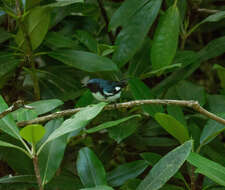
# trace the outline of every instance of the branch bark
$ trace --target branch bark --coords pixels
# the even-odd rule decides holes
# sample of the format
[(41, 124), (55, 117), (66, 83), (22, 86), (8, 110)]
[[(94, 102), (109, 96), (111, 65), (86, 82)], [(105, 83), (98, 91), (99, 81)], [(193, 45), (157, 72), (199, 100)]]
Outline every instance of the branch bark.
[[(225, 125), (225, 120), (222, 118), (208, 111), (199, 105), (200, 104), (196, 101), (174, 100), (166, 100), (155, 99), (151, 100), (138, 100), (121, 103), (110, 105), (105, 106), (104, 110), (110, 110), (122, 108), (129, 108), (146, 104), (153, 104), (170, 105), (174, 105), (186, 107), (190, 108), (204, 115), (209, 118)], [(55, 113), (40, 117), (33, 119), (34, 120), (24, 121), (18, 122), (17, 125), (21, 127), (26, 125), (38, 123), (42, 123), (53, 119), (71, 115), (76, 113), (82, 109), (83, 108), (76, 108), (74, 109), (70, 109), (62, 111), (56, 112)]]
[(11, 105), (13, 106), (11, 106), (4, 111), (0, 113), (0, 119), (4, 117), (8, 114), (19, 109), (20, 108), (33, 109), (33, 107), (23, 104), (25, 103), (21, 100), (17, 100), (16, 102)]

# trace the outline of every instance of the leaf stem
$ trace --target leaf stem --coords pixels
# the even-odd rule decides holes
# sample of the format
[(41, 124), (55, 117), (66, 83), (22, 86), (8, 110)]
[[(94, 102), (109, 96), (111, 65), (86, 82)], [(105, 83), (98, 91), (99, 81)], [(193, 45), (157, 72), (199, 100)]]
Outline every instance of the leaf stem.
[(35, 173), (39, 187), (39, 190), (44, 190), (44, 186), (42, 184), (42, 180), (40, 174), (40, 172), (38, 164), (38, 156), (36, 155), (34, 155), (33, 160), (33, 162)]

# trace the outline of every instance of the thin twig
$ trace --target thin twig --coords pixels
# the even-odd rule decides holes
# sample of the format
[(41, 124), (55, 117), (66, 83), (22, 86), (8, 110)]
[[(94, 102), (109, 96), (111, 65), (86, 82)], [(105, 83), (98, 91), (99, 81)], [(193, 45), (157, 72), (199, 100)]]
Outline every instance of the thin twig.
[[(200, 106), (198, 102), (197, 101), (173, 100), (165, 100), (155, 99), (153, 100), (138, 100), (121, 103), (110, 105), (105, 106), (104, 110), (110, 110), (122, 108), (131, 108), (131, 107), (149, 104), (153, 104), (170, 105), (174, 105), (187, 107), (191, 108), (196, 111), (204, 115), (209, 118), (225, 125), (225, 120), (222, 118), (210, 112), (209, 112)], [(76, 113), (82, 109), (83, 108), (74, 108), (76, 109), (71, 109), (57, 112), (45, 116), (39, 117), (35, 119), (27, 121), (22, 121), (17, 123), (18, 126), (23, 126), (31, 124), (40, 123), (42, 123), (53, 119), (71, 115)]]
[(8, 114), (19, 109), (19, 108), (34, 109), (33, 107), (26, 105), (25, 105), (23, 100), (18, 100), (11, 105), (13, 106), (11, 106), (4, 111), (0, 113), (0, 119), (4, 117)]
[(114, 40), (114, 36), (111, 31), (108, 31), (108, 29), (109, 21), (106, 10), (105, 9), (103, 5), (102, 0), (97, 0), (99, 7), (101, 11), (102, 16), (103, 16), (106, 26), (106, 31), (107, 29), (109, 38), (112, 44), (114, 44), (115, 38)]
[(219, 10), (215, 10), (203, 8), (200, 8), (196, 10), (199, 12), (205, 12), (203, 13), (213, 14), (219, 12)]

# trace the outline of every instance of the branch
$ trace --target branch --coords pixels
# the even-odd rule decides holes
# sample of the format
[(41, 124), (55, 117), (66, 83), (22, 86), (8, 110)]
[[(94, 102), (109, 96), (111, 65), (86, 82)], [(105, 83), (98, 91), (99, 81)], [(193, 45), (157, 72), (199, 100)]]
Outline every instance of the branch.
[(198, 12), (202, 12), (210, 14), (213, 14), (221, 11), (217, 10), (214, 10), (202, 8), (197, 9)]
[(0, 119), (4, 117), (8, 114), (19, 109), (20, 108), (33, 109), (33, 107), (23, 104), (25, 103), (21, 100), (16, 101), (12, 106), (11, 106), (1, 113), (0, 114)]
[(108, 28), (109, 22), (107, 14), (105, 9), (104, 8), (102, 1), (103, 0), (97, 0), (99, 6), (101, 11), (101, 13), (103, 17), (106, 24), (106, 29), (108, 32), (108, 35), (110, 40), (113, 45), (114, 43), (115, 40), (113, 35), (111, 31), (108, 31)]
[[(210, 112), (209, 112), (199, 105), (200, 104), (196, 101), (174, 100), (165, 100), (156, 99), (152, 100), (138, 100), (121, 103), (110, 105), (105, 106), (104, 110), (110, 110), (122, 108), (131, 108), (131, 107), (149, 104), (153, 104), (170, 105), (174, 105), (187, 107), (191, 108), (196, 111), (209, 118), (225, 125), (225, 120), (222, 118)], [(74, 109), (70, 109), (53, 113), (42, 117), (39, 117), (35, 119), (27, 121), (22, 121), (17, 123), (18, 126), (23, 126), (31, 124), (40, 123), (42, 123), (53, 119), (71, 115), (76, 113), (82, 109), (83, 108), (76, 108)]]

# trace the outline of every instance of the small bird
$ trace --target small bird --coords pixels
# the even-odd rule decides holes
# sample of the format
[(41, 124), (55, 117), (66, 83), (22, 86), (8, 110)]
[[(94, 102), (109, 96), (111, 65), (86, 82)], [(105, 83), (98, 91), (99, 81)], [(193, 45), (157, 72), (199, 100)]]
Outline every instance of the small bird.
[(115, 81), (111, 81), (96, 78), (88, 80), (86, 84), (87, 88), (89, 88), (92, 93), (92, 94), (97, 100), (107, 102), (114, 102), (119, 98), (120, 98), (122, 87), (123, 89), (126, 85), (126, 82), (124, 81), (117, 82)]

